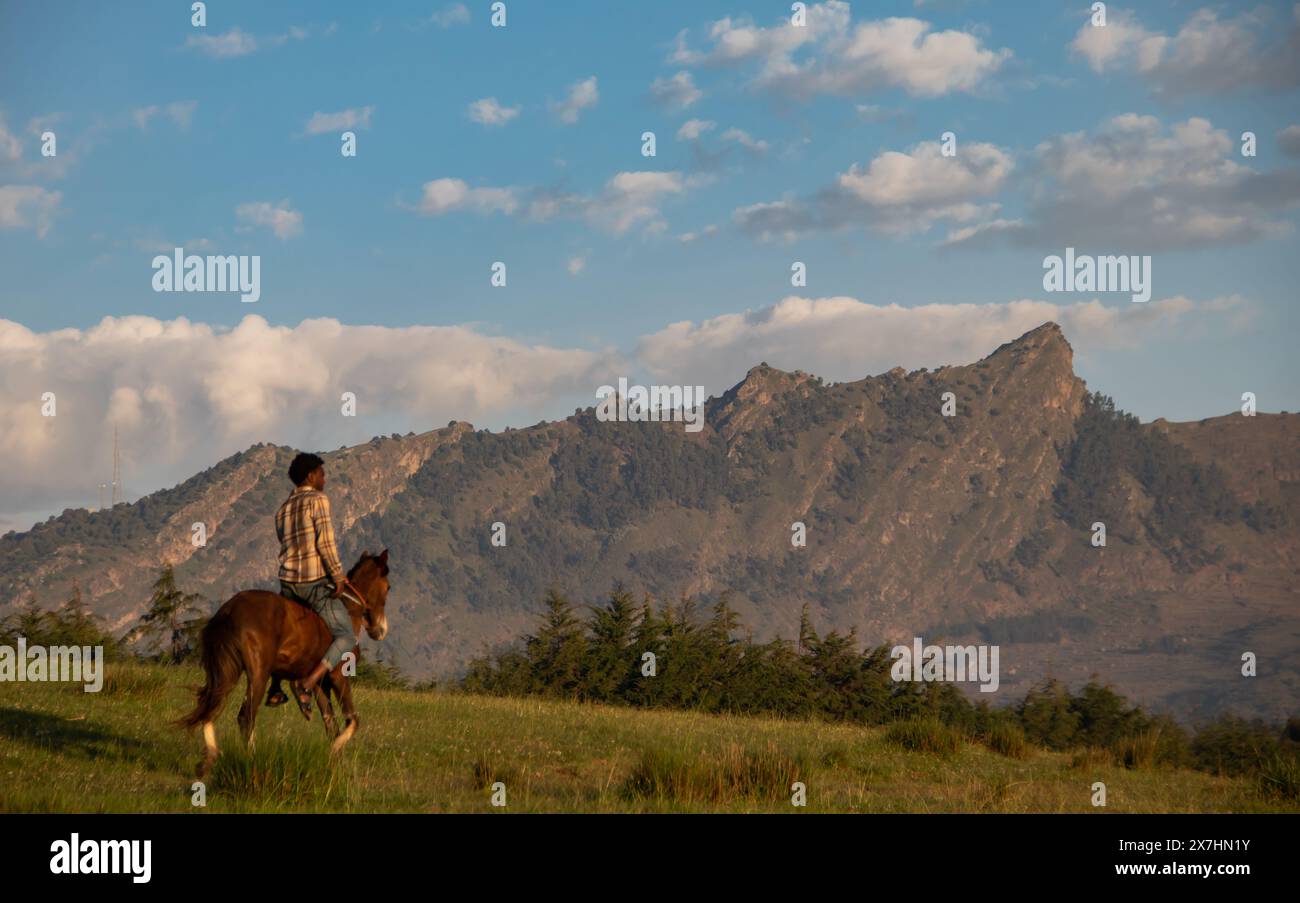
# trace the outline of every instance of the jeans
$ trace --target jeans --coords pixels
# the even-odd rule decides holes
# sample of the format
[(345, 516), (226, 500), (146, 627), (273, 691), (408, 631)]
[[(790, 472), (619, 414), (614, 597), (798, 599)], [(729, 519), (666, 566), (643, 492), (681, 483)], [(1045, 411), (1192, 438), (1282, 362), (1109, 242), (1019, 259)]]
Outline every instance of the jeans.
[(345, 654), (356, 645), (356, 639), (350, 615), (342, 598), (333, 597), (330, 580), (325, 578), (309, 583), (293, 583), (281, 582), (281, 595), (305, 604), (322, 617), (333, 638), (322, 660), (331, 671), (337, 666)]

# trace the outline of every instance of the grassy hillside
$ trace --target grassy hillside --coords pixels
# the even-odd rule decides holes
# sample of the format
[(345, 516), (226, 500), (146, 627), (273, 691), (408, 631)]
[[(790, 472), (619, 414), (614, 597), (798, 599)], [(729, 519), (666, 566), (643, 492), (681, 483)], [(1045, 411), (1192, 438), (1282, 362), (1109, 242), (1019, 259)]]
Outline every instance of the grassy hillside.
[[(242, 754), (234, 721), (238, 697), (220, 719), (221, 760), (208, 781), (208, 811), (511, 812), (1300, 812), (1300, 803), (1272, 796), (1252, 780), (1222, 778), (1185, 770), (1126, 769), (1085, 754), (1034, 752), (1016, 759), (961, 739), (949, 753), (922, 731), (920, 749), (907, 731), (797, 721), (638, 710), (593, 705), (361, 687), (356, 694), (363, 730), (332, 765), (318, 717), (308, 724), (290, 707), (260, 711), (255, 755)], [(0, 684), (0, 812), (190, 812), (190, 782), (201, 742), (168, 725), (191, 701), (189, 688), (201, 682), (197, 669), (113, 663), (102, 693), (88, 695), (70, 684)], [(1090, 787), (1097, 780), (1107, 784), (1108, 808), (1093, 809)], [(807, 808), (792, 807), (789, 786), (796, 780), (807, 785)], [(506, 809), (491, 807), (489, 786), (497, 780), (506, 784)]]

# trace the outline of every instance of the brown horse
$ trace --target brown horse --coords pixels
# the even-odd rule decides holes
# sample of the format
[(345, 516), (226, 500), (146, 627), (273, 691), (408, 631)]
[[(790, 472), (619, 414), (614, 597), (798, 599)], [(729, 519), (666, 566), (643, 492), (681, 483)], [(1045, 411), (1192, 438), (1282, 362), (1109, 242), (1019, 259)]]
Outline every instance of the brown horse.
[[(271, 679), (303, 680), (321, 660), (332, 638), (322, 618), (302, 604), (273, 592), (254, 590), (237, 593), (216, 612), (201, 632), (202, 664), (206, 674), (206, 685), (198, 691), (196, 708), (177, 722), (189, 729), (202, 725), (206, 752), (197, 769), (200, 779), (208, 772), (219, 754), (214, 723), (241, 674), (247, 674), (247, 695), (237, 717), (246, 746), (252, 748), (257, 709)], [(384, 609), (389, 588), (388, 550), (374, 557), (365, 551), (347, 577), (364, 599), (359, 600), (343, 594), (356, 634), (363, 624), (371, 638), (382, 641), (388, 630)], [(350, 683), (344, 672), (345, 659), (323, 679), (314, 691), (328, 735), (334, 738), (330, 752), (337, 752), (353, 737), (360, 723), (353, 707)], [(329, 700), (331, 688), (339, 700), (345, 721), (345, 728), (338, 733)]]

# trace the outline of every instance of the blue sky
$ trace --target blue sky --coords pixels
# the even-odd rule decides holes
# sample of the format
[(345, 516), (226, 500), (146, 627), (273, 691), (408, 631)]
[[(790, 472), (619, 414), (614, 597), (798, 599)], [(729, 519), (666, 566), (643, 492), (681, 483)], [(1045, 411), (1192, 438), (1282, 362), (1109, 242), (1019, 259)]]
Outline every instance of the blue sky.
[[(505, 29), (489, 25), (489, 3), (208, 3), (206, 28), (192, 28), (188, 3), (0, 3), (0, 300), (8, 424), (28, 437), (3, 444), (14, 495), (0, 528), (80, 498), (20, 410), (49, 383), (76, 399), (84, 444), (121, 425), (139, 493), (181, 477), (252, 441), (341, 443), (463, 419), (494, 428), (563, 416), (620, 373), (723, 391), (759, 360), (839, 379), (975, 359), (1060, 308), (1080, 375), (1144, 418), (1192, 419), (1230, 412), (1253, 390), (1263, 411), (1300, 408), (1295, 349), (1296, 206), (1300, 199), (1299, 16), (1291, 4), (1110, 3), (1105, 33), (1090, 33), (1088, 4), (963, 2), (810, 4), (808, 27), (790, 32), (790, 3), (511, 1)], [(1047, 295), (1041, 261), (1070, 245), (1082, 253), (1153, 255), (1153, 301), (1138, 311), (1125, 295)], [(180, 243), (192, 253), (260, 255), (263, 296), (253, 305), (227, 294), (153, 293), (151, 258)], [(314, 356), (330, 391), (297, 396), (294, 380), (266, 381), (259, 354)], [(455, 372), (484, 375), (443, 392), (411, 388), (412, 380), (442, 378), (400, 362), (449, 355), (458, 351)], [(335, 391), (350, 380), (367, 385), (363, 418), (339, 421)], [(234, 344), (247, 372), (176, 372)], [(355, 123), (357, 157), (341, 156), (338, 124), (313, 133), (312, 119)], [(229, 332), (250, 314), (264, 319), (274, 335), (246, 343)], [(944, 131), (957, 134), (956, 171), (926, 154)], [(495, 126), (471, 119), (471, 105), (490, 98), (513, 115)], [(300, 324), (313, 317), (342, 324), (330, 341), (308, 342)], [(41, 158), (39, 134), (56, 132), (58, 157)], [(489, 266), (507, 262), (508, 287), (491, 287)], [(807, 263), (807, 287), (790, 286), (791, 261)], [(1257, 133), (1257, 157), (1240, 156), (1241, 132)], [(641, 156), (641, 134), (656, 132), (657, 156)], [(588, 102), (564, 113), (576, 85)], [(694, 120), (698, 139), (678, 136)]]

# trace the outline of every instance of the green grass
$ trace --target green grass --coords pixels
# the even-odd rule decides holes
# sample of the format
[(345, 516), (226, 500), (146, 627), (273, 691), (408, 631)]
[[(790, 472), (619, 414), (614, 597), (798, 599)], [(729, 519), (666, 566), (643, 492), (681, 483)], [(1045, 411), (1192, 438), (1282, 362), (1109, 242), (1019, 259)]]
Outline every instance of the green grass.
[[(1300, 812), (1295, 774), (1279, 765), (1266, 779), (1221, 777), (1158, 766), (1128, 768), (1105, 750), (1094, 755), (1037, 750), (1020, 759), (1015, 738), (992, 741), (1002, 753), (931, 722), (872, 728), (827, 723), (642, 710), (561, 702), (371, 688), (362, 682), (356, 692), (361, 731), (341, 755), (331, 759), (318, 715), (308, 725), (292, 706), (259, 710), (255, 752), (243, 752), (234, 718), (242, 696), (233, 697), (218, 725), (223, 755), (206, 782), (207, 812), (1127, 812)], [(192, 812), (193, 769), (201, 753), (201, 739), (169, 724), (187, 709), (200, 676), (198, 669), (118, 664), (103, 693), (87, 694), (67, 685), (0, 683), (0, 812)], [(1109, 806), (1099, 811), (1090, 805), (1092, 782), (1105, 781)], [(505, 810), (489, 804), (494, 782), (506, 784)], [(795, 781), (806, 785), (807, 808), (790, 805)]]
[(1266, 761), (1258, 777), (1261, 787), (1265, 792), (1294, 801), (1300, 801), (1300, 764), (1295, 757), (1276, 755)]
[(733, 742), (720, 750), (701, 750), (694, 754), (680, 749), (655, 747), (644, 751), (622, 787), (624, 797), (633, 800), (651, 800), (661, 807), (677, 808), (770, 802), (792, 795), (795, 782), (803, 782), (810, 772), (801, 754), (793, 756), (782, 751), (773, 740), (763, 747), (751, 750)]
[(1027, 759), (1033, 754), (1033, 747), (1027, 739), (1023, 731), (1018, 725), (1003, 723), (996, 723), (990, 729), (984, 740), (985, 744), (993, 751), (1001, 755), (1016, 759)]
[(210, 795), (229, 800), (238, 810), (259, 812), (298, 811), (305, 807), (320, 810), (352, 807), (355, 803), (354, 762), (345, 759), (331, 763), (327, 745), (323, 741), (300, 737), (257, 744), (251, 754), (238, 745), (219, 758), (207, 780)]
[(929, 753), (943, 757), (951, 757), (959, 752), (963, 744), (963, 738), (957, 730), (944, 724), (935, 718), (919, 718), (896, 722), (886, 729), (885, 736), (888, 741), (905, 750), (917, 753)]

